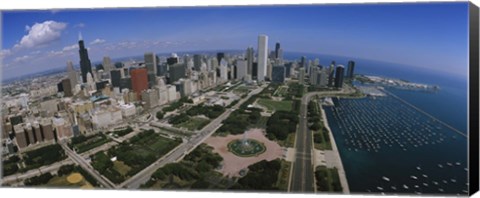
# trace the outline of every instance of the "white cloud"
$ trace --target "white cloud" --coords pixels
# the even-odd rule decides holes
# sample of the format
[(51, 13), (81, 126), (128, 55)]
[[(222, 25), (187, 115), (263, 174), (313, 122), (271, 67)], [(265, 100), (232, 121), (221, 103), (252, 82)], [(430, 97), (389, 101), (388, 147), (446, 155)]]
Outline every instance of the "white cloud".
[(66, 28), (67, 24), (62, 22), (50, 21), (46, 21), (42, 23), (35, 23), (32, 27), (26, 26), (26, 31), (28, 28), (28, 34), (22, 37), (21, 41), (15, 45), (15, 48), (31, 48), (48, 44), (59, 39), (63, 30)]
[(25, 62), (30, 59), (31, 59), (31, 56), (25, 55), (23, 56), (21, 56), (14, 59), (14, 62), (18, 63), (21, 62)]
[(55, 56), (71, 54), (73, 53), (73, 51), (78, 49), (78, 45), (76, 44), (72, 44), (74, 45), (65, 46), (62, 50), (56, 51), (51, 51), (47, 54), (50, 56)]
[(103, 39), (97, 39), (99, 38), (95, 39), (94, 41), (90, 42), (90, 45), (94, 45), (103, 43), (106, 41)]
[(0, 58), (4, 58), (10, 55), (11, 55), (11, 50), (7, 49), (4, 49), (0, 50)]
[(78, 49), (78, 45), (76, 44), (72, 44), (74, 45), (67, 46), (62, 49), (64, 51), (69, 51)]
[(25, 26), (25, 30), (26, 32), (30, 31), (31, 27), (28, 25)]
[(75, 25), (74, 24), (74, 28), (84, 28), (85, 26), (85, 24), (83, 23), (79, 23)]

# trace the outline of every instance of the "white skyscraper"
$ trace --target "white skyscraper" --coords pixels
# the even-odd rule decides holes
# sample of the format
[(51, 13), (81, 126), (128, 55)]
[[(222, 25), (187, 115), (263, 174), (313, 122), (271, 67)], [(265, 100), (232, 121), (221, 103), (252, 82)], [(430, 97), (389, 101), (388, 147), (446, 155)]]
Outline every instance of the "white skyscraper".
[(267, 72), (267, 68), (268, 44), (268, 36), (264, 35), (259, 35), (258, 38), (258, 60), (257, 58), (258, 64), (257, 81), (259, 81), (260, 82), (265, 80), (265, 76)]
[(103, 66), (104, 70), (108, 73), (112, 70), (113, 70), (113, 66), (114, 67), (112, 63), (111, 64), (111, 60), (110, 57), (106, 56), (104, 57), (103, 58)]

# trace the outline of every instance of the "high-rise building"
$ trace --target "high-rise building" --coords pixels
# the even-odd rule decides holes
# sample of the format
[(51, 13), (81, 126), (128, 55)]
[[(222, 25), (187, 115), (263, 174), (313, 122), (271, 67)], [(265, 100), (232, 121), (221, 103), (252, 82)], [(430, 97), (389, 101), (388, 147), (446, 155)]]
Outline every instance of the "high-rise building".
[(73, 96), (73, 92), (71, 84), (71, 80), (68, 78), (66, 78), (61, 81), (62, 87), (63, 87), (64, 97), (71, 97)]
[(114, 69), (114, 65), (113, 65), (109, 56), (105, 56), (104, 58), (103, 56), (103, 60), (102, 64), (105, 72), (108, 73), (113, 69)]
[(91, 66), (91, 63), (89, 58), (87, 49), (85, 47), (83, 39), (81, 33), (79, 35), (79, 39), (78, 43), (79, 45), (80, 63), (81, 72), (82, 78), (82, 82), (85, 83), (87, 82), (87, 74), (89, 73), (93, 74)]
[(71, 86), (73, 90), (78, 83), (78, 77), (77, 73), (74, 68), (73, 63), (72, 61), (68, 61), (67, 64), (67, 73), (68, 77), (70, 80)]
[(165, 76), (166, 72), (167, 74), (167, 69), (168, 67), (166, 63), (160, 63), (162, 64), (157, 64), (157, 76)]
[(308, 67), (307, 63), (306, 58), (305, 56), (302, 56), (300, 62), (300, 67), (306, 68), (305, 69), (305, 71), (308, 71)]
[(248, 47), (250, 48), (247, 48), (246, 53), (247, 69), (247, 74), (252, 75), (252, 70), (254, 59), (254, 49), (252, 47)]
[(277, 58), (278, 60), (279, 56), (280, 48), (280, 44), (278, 41), (275, 46), (275, 58)]
[(182, 63), (183, 64), (178, 64), (178, 63), (171, 66), (170, 65), (169, 72), (169, 84), (171, 84), (176, 81), (177, 81), (182, 78), (185, 78), (186, 74), (186, 64)]
[(283, 83), (285, 80), (285, 67), (282, 65), (276, 65), (278, 66), (273, 66), (272, 71), (272, 82), (279, 83)]
[(148, 74), (147, 69), (143, 68), (138, 68), (130, 71), (132, 88), (133, 92), (135, 92), (136, 96), (137, 96), (137, 100), (140, 100), (142, 91), (148, 89)]
[(17, 144), (20, 149), (24, 148), (28, 146), (28, 138), (26, 134), (26, 132), (23, 127), (23, 124), (17, 124), (19, 125), (14, 125), (15, 137)]
[(201, 70), (202, 62), (202, 56), (198, 54), (195, 54), (193, 57), (194, 67), (196, 71), (200, 71)]
[(300, 84), (303, 84), (305, 81), (305, 69), (304, 67), (300, 67), (298, 71), (298, 80)]
[(258, 66), (257, 81), (264, 81), (267, 73), (267, 69), (268, 43), (268, 36), (264, 35), (259, 35), (258, 38), (258, 60), (257, 58)]
[(156, 67), (157, 63), (155, 54), (151, 52), (147, 52), (149, 53), (145, 53), (144, 56), (145, 66), (147, 69), (148, 74), (155, 74), (157, 73), (157, 69)]
[(244, 79), (244, 78), (247, 74), (247, 62), (244, 60), (238, 59), (236, 62), (236, 79)]
[(147, 89), (142, 92), (142, 101), (145, 102), (145, 107), (146, 109), (150, 109), (159, 105), (159, 97), (158, 90), (156, 89)]
[(354, 61), (350, 61), (348, 62), (347, 71), (347, 78), (348, 78), (352, 79), (354, 75), (354, 71), (355, 63)]
[(293, 64), (291, 61), (290, 63), (286, 63), (285, 66), (285, 75), (286, 77), (290, 77), (291, 76), (291, 72)]
[(217, 53), (217, 57), (216, 55), (217, 59), (219, 65), (221, 61), (221, 60), (225, 58), (225, 53), (221, 52)]
[(174, 56), (167, 58), (167, 64), (169, 65), (173, 65), (178, 63), (178, 57), (177, 56)]
[(132, 89), (132, 86), (131, 77), (124, 77), (126, 78), (121, 78), (120, 81), (120, 86), (119, 84), (120, 90), (127, 89)]
[(338, 88), (342, 88), (343, 85), (344, 71), (345, 70), (343, 65), (339, 65), (336, 69), (335, 76), (335, 87)]
[(334, 81), (335, 65), (335, 61), (332, 61), (332, 62), (328, 70), (328, 86), (330, 87), (334, 86)]
[(110, 73), (112, 87), (120, 87), (120, 81), (122, 77), (121, 72), (120, 70), (116, 69), (115, 70), (111, 70)]
[(55, 138), (51, 121), (50, 121), (46, 119), (42, 119), (40, 123), (40, 131), (41, 129), (43, 139), (46, 141), (54, 140)]

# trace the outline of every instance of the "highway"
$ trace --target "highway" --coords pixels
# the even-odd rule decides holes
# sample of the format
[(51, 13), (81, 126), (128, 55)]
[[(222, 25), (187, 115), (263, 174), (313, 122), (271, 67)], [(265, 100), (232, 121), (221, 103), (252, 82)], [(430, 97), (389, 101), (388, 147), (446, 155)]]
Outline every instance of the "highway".
[(153, 173), (158, 169), (169, 163), (177, 162), (181, 160), (184, 156), (194, 149), (215, 132), (216, 129), (221, 125), (222, 121), (228, 117), (232, 111), (236, 109), (253, 95), (260, 93), (267, 85), (263, 85), (263, 86), (256, 89), (248, 94), (248, 96), (241, 100), (235, 105), (230, 109), (226, 109), (226, 111), (218, 117), (212, 121), (196, 134), (176, 148), (169, 153), (138, 173), (127, 180), (118, 186), (116, 187), (119, 188), (138, 189), (140, 185), (147, 182), (150, 178)]
[(290, 187), (289, 192), (299, 193), (304, 192), (316, 192), (315, 187), (314, 170), (312, 158), (313, 146), (313, 135), (309, 130), (307, 124), (307, 118), (308, 104), (312, 97), (316, 95), (320, 97), (331, 97), (338, 96), (351, 93), (351, 89), (345, 89), (341, 91), (332, 91), (310, 92), (304, 95), (301, 100), (300, 114), (299, 121), (299, 125), (296, 133), (295, 146), (295, 159), (293, 163), (292, 170), (292, 174), (290, 177)]
[(69, 148), (66, 144), (62, 142), (60, 144), (65, 151), (66, 154), (77, 164), (91, 175), (105, 188), (115, 188), (115, 184), (114, 184), (99, 173), (81, 156), (76, 153)]

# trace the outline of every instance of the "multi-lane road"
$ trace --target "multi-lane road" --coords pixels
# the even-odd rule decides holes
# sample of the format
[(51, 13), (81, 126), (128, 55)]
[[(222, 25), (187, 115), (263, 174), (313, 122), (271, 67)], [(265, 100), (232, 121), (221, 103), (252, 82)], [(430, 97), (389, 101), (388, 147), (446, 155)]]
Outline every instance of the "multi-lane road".
[(329, 97), (341, 95), (348, 94), (352, 93), (351, 89), (345, 89), (341, 91), (330, 91), (314, 92), (310, 92), (306, 94), (302, 97), (300, 111), (299, 124), (296, 135), (295, 146), (295, 159), (293, 163), (292, 170), (292, 174), (290, 178), (290, 192), (315, 192), (314, 168), (312, 158), (313, 146), (313, 135), (307, 126), (307, 118), (308, 104), (313, 96), (325, 97)]

